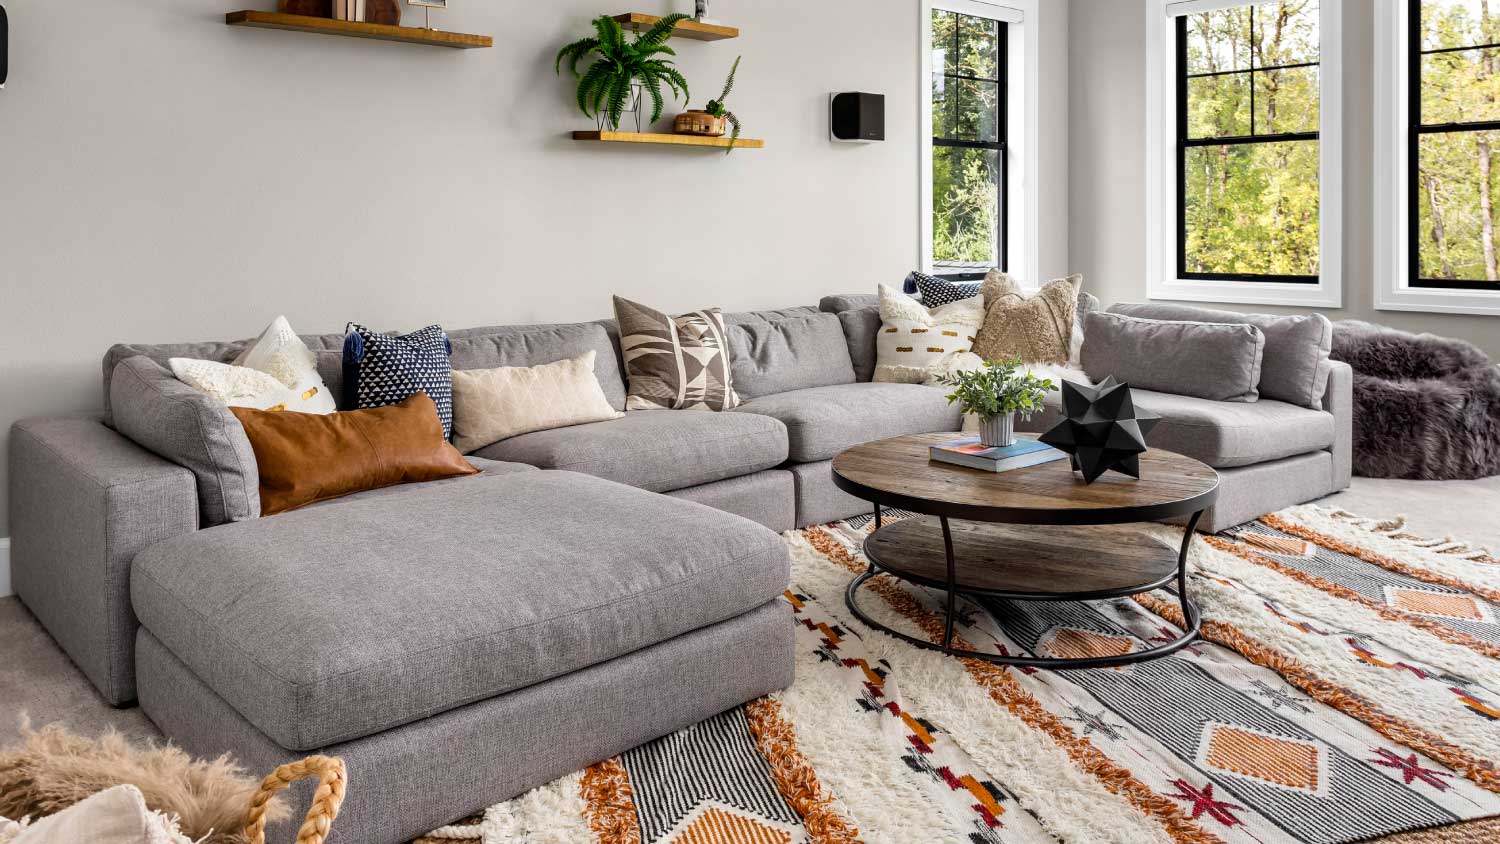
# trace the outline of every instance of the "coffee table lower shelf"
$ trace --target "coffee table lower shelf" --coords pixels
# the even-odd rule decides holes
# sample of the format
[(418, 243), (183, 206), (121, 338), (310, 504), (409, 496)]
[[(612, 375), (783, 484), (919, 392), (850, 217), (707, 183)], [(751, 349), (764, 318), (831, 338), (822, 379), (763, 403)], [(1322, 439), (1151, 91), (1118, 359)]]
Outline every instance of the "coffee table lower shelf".
[[(1163, 657), (1184, 648), (1199, 637), (1201, 612), (1188, 594), (1187, 559), (1201, 511), (1192, 515), (1180, 549), (1176, 553), (1129, 526), (1083, 526), (1017, 525), (950, 521), (946, 517), (909, 519), (882, 526), (877, 509), (877, 529), (863, 542), (870, 569), (853, 579), (846, 592), (846, 605), (861, 622), (913, 645), (959, 657), (975, 658), (998, 664), (1058, 670), (1116, 667)], [(1187, 629), (1172, 642), (1120, 655), (1074, 658), (1007, 656), (953, 647), (958, 596), (966, 596), (992, 616), (1002, 630), (1005, 624), (979, 598), (1018, 600), (1081, 601), (1114, 599), (1152, 591), (1175, 580)], [(865, 583), (880, 573), (947, 593), (944, 639), (939, 643), (904, 634), (874, 620), (858, 605), (858, 592)]]

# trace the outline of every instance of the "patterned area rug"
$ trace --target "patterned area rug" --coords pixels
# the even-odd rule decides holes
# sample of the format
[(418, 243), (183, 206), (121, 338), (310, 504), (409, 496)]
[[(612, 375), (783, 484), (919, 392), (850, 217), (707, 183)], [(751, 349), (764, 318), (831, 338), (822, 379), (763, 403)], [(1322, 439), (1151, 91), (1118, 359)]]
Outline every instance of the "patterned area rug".
[[(1129, 842), (1259, 844), (1358, 842), (1495, 842), (1499, 837), (1500, 793), (1500, 561), (1475, 548), (1411, 536), (1399, 521), (1381, 522), (1308, 506), (1289, 510), (1195, 544), (1193, 592), (1206, 613), (1202, 642), (1163, 659), (1127, 668), (1061, 672), (1008, 669), (916, 648), (858, 624), (843, 604), (844, 587), (867, 566), (859, 547), (869, 528), (869, 517), (788, 533), (794, 581), (787, 593), (797, 631), (797, 678), (794, 686), (488, 809), (482, 817), (435, 832), (421, 844), (758, 844)], [(1120, 652), (1175, 638), (1181, 614), (1172, 594), (1160, 592), (1132, 599), (1087, 604), (994, 602), (1005, 632), (974, 605), (962, 608), (962, 645), (987, 651), (1049, 655)], [(873, 580), (861, 605), (879, 621), (916, 636), (942, 637), (942, 595), (881, 577)], [(1141, 526), (1175, 548), (1180, 529)]]

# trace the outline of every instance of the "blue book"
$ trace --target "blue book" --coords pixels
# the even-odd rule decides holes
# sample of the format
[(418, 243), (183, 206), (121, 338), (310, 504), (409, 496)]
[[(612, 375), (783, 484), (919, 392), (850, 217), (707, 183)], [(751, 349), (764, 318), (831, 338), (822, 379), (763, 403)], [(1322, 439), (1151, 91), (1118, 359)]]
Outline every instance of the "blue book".
[(981, 444), (979, 438), (976, 437), (930, 446), (930, 458), (938, 461), (997, 473), (1035, 466), (1067, 458), (1067, 454), (1038, 441), (1030, 439), (1019, 439), (1014, 445), (1006, 447), (987, 447)]

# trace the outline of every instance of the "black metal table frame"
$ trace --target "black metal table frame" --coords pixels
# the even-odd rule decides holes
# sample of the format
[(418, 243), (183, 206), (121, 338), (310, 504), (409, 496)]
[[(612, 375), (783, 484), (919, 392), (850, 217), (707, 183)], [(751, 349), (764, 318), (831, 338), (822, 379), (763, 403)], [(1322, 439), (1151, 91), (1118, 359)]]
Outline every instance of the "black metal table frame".
[[(896, 495), (876, 495), (874, 490), (834, 473), (835, 484), (845, 491), (873, 502), (875, 528), (865, 540), (865, 553), (870, 567), (851, 582), (844, 593), (847, 607), (864, 624), (920, 648), (1002, 665), (1057, 670), (1072, 670), (1120, 667), (1163, 657), (1185, 648), (1198, 639), (1202, 621), (1200, 609), (1189, 595), (1187, 560), (1200, 518), (1217, 498), (1217, 488), (1187, 500), (1092, 514), (1088, 511), (1015, 509), (944, 503)], [(1188, 521), (1179, 552), (1176, 571), (1149, 583), (1116, 590), (1045, 593), (966, 588), (959, 585), (949, 517), (992, 523), (1031, 524), (1100, 525), (1155, 521), (1187, 514)], [(1000, 655), (953, 647), (958, 595), (1016, 600), (1082, 601), (1120, 598), (1150, 592), (1176, 579), (1178, 588), (1177, 598), (1187, 624), (1182, 636), (1168, 643), (1115, 657), (1051, 658)], [(943, 533), (946, 568), (945, 582), (880, 568), (869, 551), (869, 543), (883, 527), (882, 506), (888, 506), (939, 518)], [(915, 584), (946, 592), (945, 632), (941, 644), (897, 631), (871, 618), (858, 605), (857, 592), (864, 583), (881, 573)], [(983, 601), (973, 600), (1004, 631), (1005, 624)]]

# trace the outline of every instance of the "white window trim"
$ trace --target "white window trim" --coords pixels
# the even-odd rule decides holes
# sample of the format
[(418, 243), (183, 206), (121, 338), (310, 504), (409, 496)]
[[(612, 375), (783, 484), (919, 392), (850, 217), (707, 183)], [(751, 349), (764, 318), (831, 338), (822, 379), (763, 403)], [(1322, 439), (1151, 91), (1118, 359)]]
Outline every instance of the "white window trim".
[(1008, 41), (1007, 94), (1009, 103), (1007, 149), (1009, 161), (1007, 185), (1009, 272), (1029, 288), (1040, 285), (1039, 182), (1039, 71), (1040, 43), (1038, 0), (921, 0), (919, 34), (920, 66), (918, 140), (919, 196), (919, 256), (924, 272), (931, 272), (933, 243), (932, 122), (931, 87), (932, 66), (931, 19), (933, 8), (998, 19), (1007, 22)]
[(1320, 0), (1320, 276), (1317, 284), (1268, 283), (1182, 279), (1177, 277), (1178, 232), (1177, 221), (1176, 78), (1175, 19), (1178, 15), (1252, 4), (1251, 0), (1147, 0), (1147, 292), (1150, 299), (1330, 308), (1343, 306), (1342, 249), (1342, 0)]
[(1409, 77), (1407, 67), (1409, 23), (1407, 0), (1375, 0), (1374, 49), (1374, 117), (1375, 123), (1373, 185), (1374, 189), (1375, 301), (1377, 310), (1500, 315), (1500, 291), (1488, 293), (1482, 291), (1429, 289), (1410, 287), (1409, 193), (1408, 108)]

